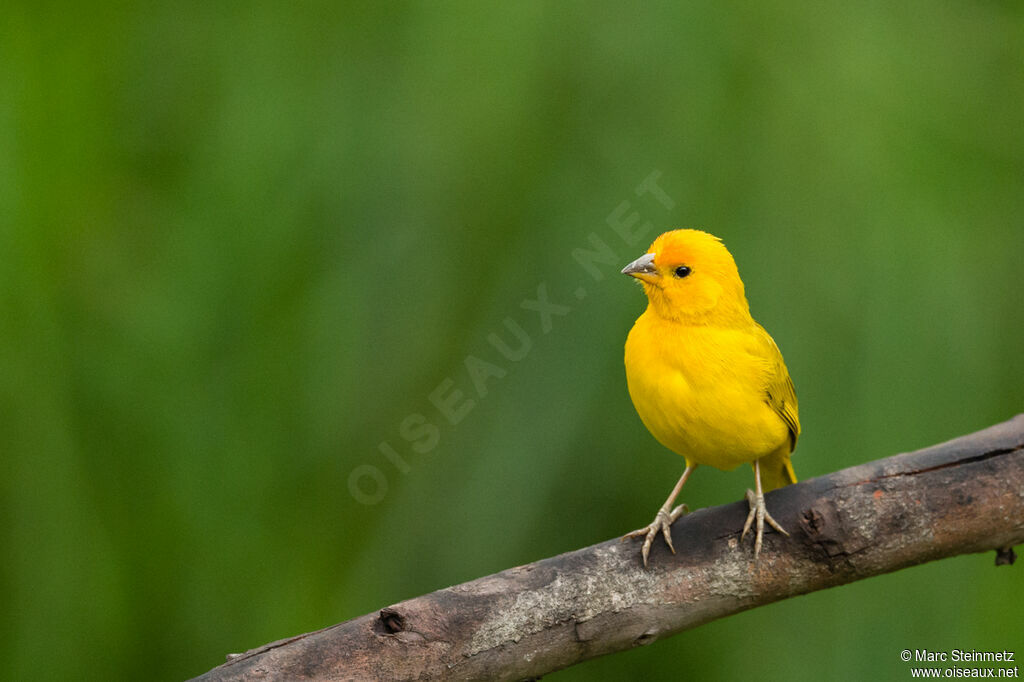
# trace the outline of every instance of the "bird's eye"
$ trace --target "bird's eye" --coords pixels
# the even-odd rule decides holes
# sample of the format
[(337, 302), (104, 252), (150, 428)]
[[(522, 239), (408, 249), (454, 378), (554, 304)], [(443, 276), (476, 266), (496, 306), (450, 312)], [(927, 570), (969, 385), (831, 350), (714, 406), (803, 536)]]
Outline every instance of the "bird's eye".
[(691, 268), (684, 265), (680, 265), (675, 269), (674, 273), (677, 278), (683, 278), (687, 276), (691, 273)]

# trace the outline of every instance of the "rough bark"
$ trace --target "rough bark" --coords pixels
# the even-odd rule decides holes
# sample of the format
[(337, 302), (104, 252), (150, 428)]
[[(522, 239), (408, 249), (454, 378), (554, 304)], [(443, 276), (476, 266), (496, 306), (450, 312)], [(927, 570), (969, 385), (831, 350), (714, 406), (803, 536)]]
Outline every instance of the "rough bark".
[(769, 510), (792, 535), (787, 538), (768, 530), (760, 559), (754, 562), (749, 542), (737, 546), (747, 506), (742, 502), (695, 511), (674, 523), (673, 537), (680, 554), (671, 555), (660, 540), (655, 545), (647, 571), (640, 564), (639, 540), (621, 543), (616, 539), (441, 590), (314, 632), (275, 642), (237, 656), (196, 679), (201, 680), (493, 680), (531, 679), (589, 658), (638, 646), (749, 608), (954, 555), (999, 550), (996, 563), (1012, 563), (1012, 546), (1024, 542), (1024, 413), (1011, 420), (940, 445), (860, 465), (774, 491), (766, 497)]

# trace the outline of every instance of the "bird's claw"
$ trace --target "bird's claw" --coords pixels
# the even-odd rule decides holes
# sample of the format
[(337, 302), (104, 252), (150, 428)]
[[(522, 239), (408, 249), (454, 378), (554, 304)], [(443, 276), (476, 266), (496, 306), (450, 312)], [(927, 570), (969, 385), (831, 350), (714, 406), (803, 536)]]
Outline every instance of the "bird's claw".
[(755, 532), (755, 559), (757, 558), (762, 546), (763, 531), (765, 521), (778, 532), (789, 537), (789, 533), (768, 513), (764, 500), (763, 494), (757, 493), (749, 489), (746, 492), (746, 499), (750, 509), (741, 534), (741, 542), (745, 537), (753, 522), (756, 521)]
[(659, 532), (661, 532), (669, 549), (675, 554), (670, 528), (672, 523), (684, 514), (690, 512), (685, 504), (681, 504), (670, 511), (666, 508), (660, 509), (652, 523), (647, 526), (628, 533), (622, 537), (620, 541), (636, 537), (645, 537), (641, 552), (644, 568), (648, 566), (648, 557), (653, 542)]

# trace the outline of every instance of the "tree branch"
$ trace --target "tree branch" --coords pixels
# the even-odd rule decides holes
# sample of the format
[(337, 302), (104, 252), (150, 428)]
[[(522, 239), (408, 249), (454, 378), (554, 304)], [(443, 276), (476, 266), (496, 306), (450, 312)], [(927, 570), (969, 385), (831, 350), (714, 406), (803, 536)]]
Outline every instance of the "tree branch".
[(768, 532), (760, 559), (754, 563), (750, 546), (737, 546), (746, 511), (745, 501), (696, 511), (674, 523), (673, 536), (679, 555), (670, 555), (662, 541), (655, 544), (648, 571), (640, 565), (639, 543), (613, 540), (438, 591), (314, 632), (275, 642), (234, 657), (196, 680), (407, 680), (530, 679), (593, 657), (641, 645), (746, 609), (934, 560), (961, 554), (1000, 549), (996, 563), (1012, 563), (1012, 546), (1024, 542), (1024, 415), (943, 444), (857, 466), (777, 490), (766, 496), (770, 510), (793, 537)]

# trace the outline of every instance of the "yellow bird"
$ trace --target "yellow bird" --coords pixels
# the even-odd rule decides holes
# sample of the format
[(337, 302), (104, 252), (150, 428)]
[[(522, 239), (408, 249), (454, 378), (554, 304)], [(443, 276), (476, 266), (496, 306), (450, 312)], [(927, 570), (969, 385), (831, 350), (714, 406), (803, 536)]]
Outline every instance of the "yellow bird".
[(651, 524), (622, 538), (645, 537), (641, 556), (646, 567), (652, 542), (660, 531), (674, 554), (669, 526), (687, 510), (686, 505), (672, 506), (686, 481), (699, 464), (730, 471), (742, 463), (752, 463), (756, 489), (745, 494), (750, 508), (741, 539), (755, 522), (755, 559), (760, 552), (765, 520), (780, 533), (788, 534), (767, 511), (762, 493), (797, 481), (789, 458), (800, 432), (797, 397), (779, 348), (768, 333), (751, 316), (744, 289), (733, 257), (717, 237), (702, 231), (685, 229), (666, 232), (654, 241), (647, 253), (625, 267), (621, 272), (641, 280), (649, 304), (632, 328), (625, 343), (625, 366), (629, 393), (642, 422), (660, 443), (685, 458), (686, 469)]

